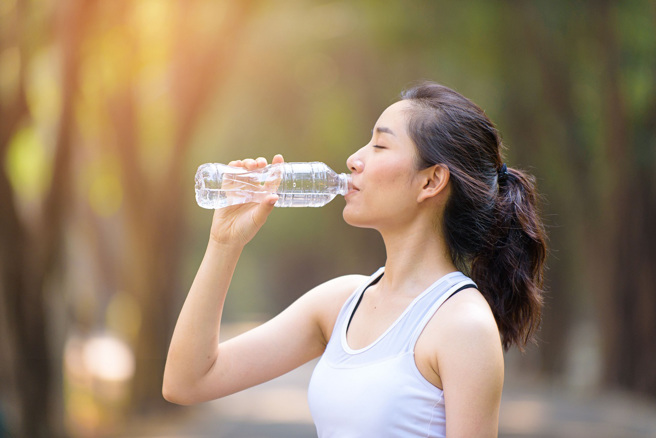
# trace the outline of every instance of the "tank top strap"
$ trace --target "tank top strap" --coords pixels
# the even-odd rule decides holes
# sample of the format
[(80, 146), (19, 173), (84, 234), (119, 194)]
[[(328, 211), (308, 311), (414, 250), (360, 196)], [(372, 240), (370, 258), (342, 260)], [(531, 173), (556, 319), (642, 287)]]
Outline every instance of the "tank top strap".
[(410, 351), (414, 351), (415, 344), (428, 323), (445, 301), (461, 290), (472, 287), (477, 288), (477, 286), (472, 279), (460, 272), (457, 272), (456, 275), (449, 275), (445, 282), (439, 285), (442, 292), (438, 291), (435, 296), (435, 300), (431, 305), (424, 308), (425, 309), (418, 324), (416, 325), (407, 345)]
[(368, 277), (360, 286), (356, 288), (343, 305), (338, 316), (333, 330), (333, 334), (338, 334), (341, 326), (345, 324), (347, 327), (353, 315), (355, 309), (358, 305), (365, 291), (373, 284), (379, 281), (384, 273), (384, 267), (381, 267)]

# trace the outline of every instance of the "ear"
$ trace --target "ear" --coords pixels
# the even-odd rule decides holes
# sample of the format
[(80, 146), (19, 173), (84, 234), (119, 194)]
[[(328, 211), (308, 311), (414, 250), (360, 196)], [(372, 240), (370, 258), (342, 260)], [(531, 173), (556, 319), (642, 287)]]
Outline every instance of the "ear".
[(422, 171), (423, 186), (416, 201), (421, 202), (425, 200), (434, 198), (441, 193), (446, 193), (446, 189), (450, 176), (449, 168), (443, 164), (437, 164)]

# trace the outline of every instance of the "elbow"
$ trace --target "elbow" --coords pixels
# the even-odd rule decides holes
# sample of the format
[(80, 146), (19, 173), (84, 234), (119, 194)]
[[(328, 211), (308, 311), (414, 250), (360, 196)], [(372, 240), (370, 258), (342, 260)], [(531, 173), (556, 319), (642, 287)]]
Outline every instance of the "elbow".
[(180, 405), (187, 406), (197, 403), (197, 401), (193, 399), (189, 391), (184, 389), (186, 385), (177, 384), (169, 377), (168, 379), (165, 373), (162, 386), (162, 396), (168, 402)]
[(164, 399), (168, 402), (175, 404), (184, 405), (189, 405), (186, 400), (182, 397), (180, 393), (173, 388), (172, 388), (170, 384), (168, 386), (165, 382), (162, 387), (162, 395)]
[(223, 395), (209, 392), (206, 384), (202, 381), (192, 381), (168, 376), (165, 372), (162, 385), (162, 397), (168, 402), (179, 405), (185, 406), (189, 406), (205, 402), (214, 399), (219, 398)]
[(171, 403), (185, 406), (189, 406), (195, 404), (196, 402), (188, 397), (184, 394), (169, 387), (163, 385), (162, 392), (163, 398), (167, 401)]
[(162, 395), (165, 400), (171, 403), (186, 406), (197, 404), (222, 397), (227, 394), (222, 389), (222, 385), (208, 383), (209, 374), (198, 375), (183, 371), (185, 369), (184, 365), (180, 366), (171, 366), (168, 362), (163, 373), (162, 386)]
[(163, 384), (162, 389), (162, 395), (165, 400), (170, 403), (178, 404), (182, 404), (179, 395), (169, 386), (165, 384)]

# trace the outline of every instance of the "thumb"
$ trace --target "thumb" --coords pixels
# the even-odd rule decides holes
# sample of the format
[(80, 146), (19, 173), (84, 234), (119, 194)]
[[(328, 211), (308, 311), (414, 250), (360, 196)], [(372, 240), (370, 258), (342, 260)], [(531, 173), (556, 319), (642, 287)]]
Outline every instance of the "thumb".
[(253, 213), (253, 220), (257, 225), (261, 227), (266, 221), (269, 215), (272, 211), (276, 202), (278, 201), (278, 195), (272, 194), (266, 197), (257, 207)]

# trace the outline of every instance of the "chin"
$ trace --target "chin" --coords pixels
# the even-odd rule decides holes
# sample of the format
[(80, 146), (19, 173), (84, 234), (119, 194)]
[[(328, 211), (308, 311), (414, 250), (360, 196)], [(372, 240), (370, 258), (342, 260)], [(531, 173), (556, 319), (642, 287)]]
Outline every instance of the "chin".
[(366, 222), (364, 217), (352, 208), (349, 208), (348, 203), (344, 208), (342, 214), (344, 221), (348, 224), (355, 227), (366, 228), (372, 228), (370, 224)]

